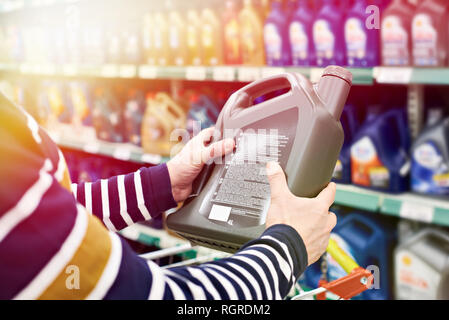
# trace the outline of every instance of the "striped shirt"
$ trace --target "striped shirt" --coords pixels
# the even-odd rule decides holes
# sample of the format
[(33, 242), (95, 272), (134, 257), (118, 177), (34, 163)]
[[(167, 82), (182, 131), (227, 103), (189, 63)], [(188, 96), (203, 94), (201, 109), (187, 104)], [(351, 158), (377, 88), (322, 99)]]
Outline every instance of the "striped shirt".
[(192, 267), (161, 269), (157, 264), (140, 258), (116, 232), (132, 224), (159, 216), (162, 212), (176, 205), (171, 192), (171, 185), (166, 165), (141, 169), (137, 172), (91, 183), (71, 184), (64, 158), (61, 152), (35, 120), (20, 108), (13, 105), (0, 93), (0, 299), (281, 299), (285, 297), (307, 265), (307, 254), (302, 240), (294, 229), (285, 225), (272, 226), (259, 238), (247, 244), (236, 254), (228, 258)]

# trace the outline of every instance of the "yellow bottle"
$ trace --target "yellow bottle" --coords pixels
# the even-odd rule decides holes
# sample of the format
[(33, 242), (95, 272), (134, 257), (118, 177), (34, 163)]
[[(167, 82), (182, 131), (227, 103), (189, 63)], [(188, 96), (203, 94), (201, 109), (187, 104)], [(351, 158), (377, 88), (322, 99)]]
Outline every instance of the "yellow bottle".
[(223, 64), (223, 51), (221, 23), (220, 20), (213, 9), (209, 8), (202, 9), (201, 18), (201, 40), (203, 55), (203, 63), (206, 65), (218, 65)]
[(187, 56), (187, 50), (186, 23), (183, 17), (179, 11), (182, 11), (182, 8), (177, 7), (176, 11), (170, 1), (168, 17), (168, 42), (171, 55), (171, 59), (174, 65), (181, 66), (187, 64), (188, 57)]
[(252, 0), (244, 0), (244, 6), (239, 15), (240, 30), (242, 50), (242, 63), (249, 65), (264, 65), (265, 61), (263, 38), (263, 24), (259, 15), (259, 14), (253, 5)]
[(162, 12), (157, 12), (154, 16), (153, 33), (153, 37), (154, 53), (156, 64), (163, 66), (171, 65), (172, 63), (170, 55), (170, 52), (168, 44), (168, 26), (167, 19), (166, 15)]
[(202, 65), (202, 60), (201, 43), (200, 36), (201, 28), (200, 15), (195, 8), (192, 8), (187, 11), (186, 40), (187, 40), (187, 64), (192, 65)]
[(144, 15), (142, 30), (142, 45), (144, 57), (144, 63), (152, 65), (156, 65), (156, 60), (153, 35), (154, 15), (148, 13)]

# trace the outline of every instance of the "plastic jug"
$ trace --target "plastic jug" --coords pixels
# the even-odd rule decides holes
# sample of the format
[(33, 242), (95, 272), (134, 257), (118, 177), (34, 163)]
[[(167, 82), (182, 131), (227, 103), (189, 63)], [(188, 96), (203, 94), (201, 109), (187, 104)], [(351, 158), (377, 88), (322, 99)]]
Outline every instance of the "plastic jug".
[(449, 26), (448, 22), (449, 8), (449, 2), (446, 0), (426, 0), (421, 3), (416, 10), (415, 14), (412, 21), (413, 59), (415, 66), (428, 66), (441, 67), (446, 65), (448, 56), (449, 45), (448, 38)]
[(383, 191), (396, 192), (401, 192), (407, 189), (408, 183), (407, 169), (409, 162), (408, 152), (410, 143), (409, 133), (407, 125), (406, 113), (401, 109), (393, 109), (380, 115), (373, 113), (369, 114), (364, 123), (355, 136), (351, 148), (351, 159), (352, 183), (361, 186)]
[(355, 105), (350, 104), (345, 106), (341, 118), (341, 122), (343, 127), (344, 133), (344, 143), (335, 167), (333, 175), (333, 180), (334, 182), (347, 184), (351, 183), (351, 149), (352, 141), (358, 129), (359, 125), (356, 113), (356, 109)]
[(378, 66), (380, 62), (379, 55), (379, 30), (375, 28), (368, 29), (366, 23), (368, 16), (365, 9), (373, 2), (368, 0), (356, 0), (354, 6), (349, 11), (346, 17), (344, 28), (346, 48), (347, 65), (353, 67), (369, 67)]
[(217, 105), (206, 95), (203, 94), (199, 96), (193, 95), (191, 99), (191, 107), (188, 113), (187, 118), (187, 129), (191, 134), (195, 132), (197, 133), (201, 130), (211, 127), (215, 124), (218, 118), (219, 114), (219, 110)]
[(222, 32), (220, 20), (214, 10), (210, 8), (203, 8), (201, 15), (201, 40), (203, 55), (203, 63), (207, 65), (219, 65), (223, 64)]
[(147, 97), (147, 106), (142, 123), (142, 146), (145, 153), (156, 154), (164, 156), (172, 156), (178, 152), (179, 150), (172, 149), (178, 145), (178, 140), (172, 141), (171, 135), (175, 129), (184, 128), (186, 121), (186, 115), (183, 109), (165, 93), (157, 93), (154, 98), (151, 95)]
[(415, 141), (412, 147), (411, 186), (412, 190), (422, 193), (440, 195), (449, 195), (449, 117), (426, 128)]
[(242, 60), (243, 64), (261, 66), (259, 65), (264, 65), (265, 61), (263, 35), (263, 23), (252, 3), (253, 0), (244, 0), (244, 5), (239, 15), (240, 35), (241, 37), (240, 42), (242, 46)]
[[(340, 220), (338, 224), (334, 229), (331, 235), (331, 239), (335, 240), (339, 246), (355, 260), (360, 265), (366, 268), (373, 266), (374, 282), (374, 286), (354, 299), (379, 300), (392, 299), (393, 276), (392, 271), (392, 256), (396, 238), (395, 229), (388, 223), (383, 223), (379, 220), (369, 216), (372, 213), (353, 213)], [(327, 255), (328, 267), (328, 280), (333, 281), (342, 277), (347, 274), (330, 255)]]
[(241, 64), (241, 55), (240, 32), (240, 28), (238, 18), (238, 13), (236, 4), (235, 0), (227, 0), (225, 3), (225, 10), (223, 14), (223, 21), (224, 55), (224, 60), (225, 64), (230, 65), (234, 65)]
[(192, 3), (188, 2), (191, 6), (187, 11), (186, 35), (187, 45), (187, 64), (192, 65), (202, 65), (202, 58), (201, 41), (200, 37), (201, 33), (201, 22), (200, 15), (197, 9), (198, 5), (198, 2), (192, 1)]
[(174, 65), (181, 66), (186, 65), (188, 60), (187, 53), (186, 23), (183, 16), (181, 13), (183, 8), (179, 7), (181, 3), (176, 4), (179, 6), (175, 9), (172, 2), (166, 2), (169, 7), (168, 18), (169, 29), (168, 27), (169, 46), (171, 54), (171, 58)]
[(308, 0), (299, 0), (297, 9), (292, 13), (288, 28), (290, 44), (292, 64), (295, 66), (312, 66), (316, 64), (315, 50), (312, 33), (312, 26), (314, 19), (314, 13), (308, 6)]
[(285, 17), (282, 7), (282, 2), (279, 0), (274, 0), (271, 5), (271, 10), (265, 22), (264, 29), (264, 40), (266, 59), (266, 64), (270, 66), (285, 66), (290, 65), (290, 50), (287, 27), (288, 25), (288, 21)]
[(411, 23), (414, 13), (414, 6), (406, 0), (394, 0), (385, 10), (382, 17), (381, 30), (381, 40), (382, 64), (388, 66), (406, 66), (412, 64), (411, 51), (411, 46), (412, 42), (411, 35)]
[[(222, 136), (236, 139), (236, 152), (224, 159), (223, 163), (212, 164), (204, 169), (196, 181), (192, 195), (179, 211), (168, 216), (166, 224), (169, 228), (193, 242), (226, 251), (236, 251), (246, 242), (259, 236), (264, 230), (265, 219), (270, 200), (270, 190), (265, 171), (266, 161), (278, 161), (287, 174), (290, 191), (299, 196), (311, 197), (318, 194), (329, 182), (343, 142), (343, 130), (339, 120), (352, 83), (352, 73), (342, 68), (333, 66), (326, 68), (318, 84), (314, 86), (310, 81), (300, 74), (286, 73), (260, 80), (252, 83), (237, 91), (231, 96), (221, 112), (215, 127)], [(289, 89), (286, 93), (255, 105), (254, 99), (280, 89)]]
[(433, 300), (438, 299), (449, 300), (449, 233), (438, 230), (430, 229), (425, 229), (402, 244), (395, 251), (395, 291), (397, 299), (412, 300)]
[(341, 23), (343, 14), (335, 4), (335, 0), (323, 0), (323, 5), (321, 9), (318, 13), (313, 24), (313, 35), (316, 53), (317, 63), (318, 66), (336, 65), (343, 65), (346, 63), (343, 27)]

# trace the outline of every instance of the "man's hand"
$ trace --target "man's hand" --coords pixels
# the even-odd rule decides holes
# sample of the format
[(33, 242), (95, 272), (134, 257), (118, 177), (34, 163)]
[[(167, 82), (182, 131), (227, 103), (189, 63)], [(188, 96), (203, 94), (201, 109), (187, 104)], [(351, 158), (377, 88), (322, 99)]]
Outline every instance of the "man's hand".
[(209, 145), (214, 134), (215, 127), (211, 127), (202, 131), (188, 142), (184, 148), (172, 159), (167, 164), (172, 187), (172, 191), (175, 202), (182, 202), (189, 196), (192, 190), (192, 184), (195, 179), (207, 162), (215, 158), (221, 157), (232, 152), (235, 147), (235, 141), (232, 139), (227, 139), (216, 142)]
[(276, 224), (285, 224), (295, 228), (303, 240), (307, 251), (309, 265), (317, 261), (327, 248), (331, 232), (336, 224), (336, 215), (328, 210), (334, 201), (336, 191), (336, 187), (335, 183), (331, 183), (315, 198), (303, 198), (297, 197), (290, 192), (282, 169), (276, 162), (271, 162), (267, 164), (267, 174), (271, 190), (271, 204), (267, 215), (266, 228)]

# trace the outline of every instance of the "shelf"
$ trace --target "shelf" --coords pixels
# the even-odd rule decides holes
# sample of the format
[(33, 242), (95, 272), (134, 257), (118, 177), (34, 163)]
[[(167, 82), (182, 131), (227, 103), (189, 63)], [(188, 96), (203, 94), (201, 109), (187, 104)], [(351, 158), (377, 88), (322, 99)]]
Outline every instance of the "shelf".
[(445, 226), (449, 226), (449, 200), (428, 196), (411, 193), (405, 193), (396, 195), (374, 191), (350, 185), (340, 185), (337, 186), (337, 192), (335, 202), (337, 204), (355, 208), (408, 219)]

